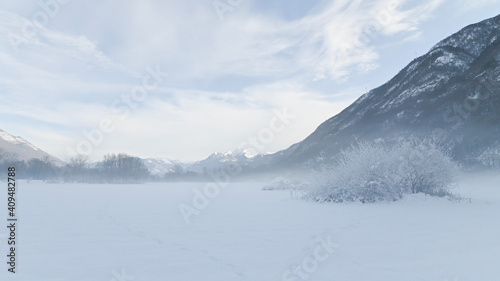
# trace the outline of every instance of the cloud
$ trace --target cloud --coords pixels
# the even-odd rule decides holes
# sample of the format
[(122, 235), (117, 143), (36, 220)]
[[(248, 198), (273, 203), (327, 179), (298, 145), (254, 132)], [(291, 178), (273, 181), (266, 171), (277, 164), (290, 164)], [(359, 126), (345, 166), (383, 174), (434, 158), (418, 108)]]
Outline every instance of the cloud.
[[(10, 3), (0, 13), (0, 32), (9, 36), (0, 37), (0, 85), (5, 102), (0, 107), (0, 114), (20, 127), (23, 137), (36, 139), (47, 149), (63, 158), (66, 152), (61, 140), (73, 145), (83, 138), (82, 130), (92, 130), (105, 117), (116, 120), (117, 129), (102, 146), (96, 148), (96, 156), (111, 150), (150, 155), (160, 155), (193, 160), (212, 152), (233, 149), (243, 140), (267, 125), (275, 109), (286, 108), (299, 117), (265, 149), (276, 151), (304, 138), (323, 121), (340, 111), (364, 91), (346, 83), (339, 93), (333, 85), (344, 83), (354, 75), (371, 73), (381, 65), (381, 49), (389, 44), (384, 41), (418, 40), (421, 33), (420, 27), (444, 1), (440, 0), (414, 1), (392, 0), (349, 0), (321, 1), (306, 15), (292, 20), (261, 12), (262, 7), (250, 4), (237, 6), (220, 21), (211, 1), (133, 0), (113, 1), (70, 1), (45, 26), (35, 27), (31, 23), (34, 13), (41, 10), (36, 1)], [(119, 120), (112, 108), (113, 101), (140, 85), (146, 66), (159, 65), (163, 71), (169, 71), (169, 78), (125, 121)], [(11, 45), (13, 36), (22, 37), (17, 54)], [(22, 30), (26, 28), (37, 31), (25, 38)], [(43, 141), (43, 131), (40, 127), (50, 131)], [(320, 89), (310, 87), (326, 81)]]
[[(135, 27), (132, 32), (126, 28), (134, 42), (141, 42), (140, 46), (153, 46), (149, 52), (133, 49), (134, 55), (147, 53), (147, 58), (140, 55), (141, 61), (150, 61), (159, 60), (168, 67), (175, 70), (174, 77), (179, 79), (196, 77), (206, 79), (228, 75), (253, 76), (262, 77), (271, 76), (283, 78), (301, 76), (316, 79), (344, 78), (358, 69), (372, 69), (379, 56), (373, 41), (382, 36), (392, 36), (402, 33), (407, 37), (417, 32), (420, 23), (441, 4), (441, 0), (432, 0), (416, 3), (403, 7), (406, 2), (390, 0), (374, 1), (352, 1), (342, 0), (328, 2), (310, 14), (300, 19), (289, 21), (257, 13), (253, 10), (236, 9), (236, 15), (227, 18), (221, 23), (209, 6), (198, 5), (194, 7), (188, 2), (184, 4), (169, 4), (172, 9), (187, 10), (196, 15), (202, 14), (201, 20), (186, 23), (185, 19), (169, 18), (155, 23), (166, 27), (163, 35), (136, 36), (135, 30), (142, 35), (147, 34), (144, 30), (151, 30), (152, 23), (133, 22)], [(161, 11), (160, 6), (155, 3), (140, 9), (140, 13), (155, 14), (151, 10)], [(162, 48), (163, 52), (158, 52), (156, 48)], [(172, 31), (171, 26), (178, 26), (176, 29)], [(137, 57), (130, 54), (125, 57)]]
[[(268, 126), (276, 111), (284, 111), (297, 116), (284, 131), (276, 135), (272, 142), (265, 144), (262, 152), (274, 152), (304, 138), (315, 129), (317, 125), (352, 102), (352, 98), (348, 97), (337, 100), (327, 100), (321, 94), (305, 90), (303, 85), (285, 81), (277, 83), (250, 87), (238, 92), (223, 94), (216, 92), (167, 88), (162, 88), (150, 94), (148, 98), (123, 119), (119, 114), (113, 114), (112, 106), (94, 109), (95, 114), (82, 126), (78, 128), (78, 132), (69, 146), (75, 149), (79, 141), (87, 139), (85, 132), (91, 132), (96, 130), (100, 121), (105, 118), (112, 120), (116, 130), (111, 134), (105, 134), (102, 144), (94, 146), (91, 157), (96, 160), (103, 154), (110, 152), (126, 152), (139, 155), (158, 156), (188, 160), (198, 160), (216, 151), (224, 151), (236, 149), (241, 143)], [(66, 147), (53, 147), (59, 155), (67, 153)]]
[[(248, 7), (236, 7), (234, 15), (221, 22), (211, 4), (192, 1), (127, 1), (120, 2), (106, 1), (70, 2), (51, 20), (50, 25), (71, 26), (78, 36), (70, 35), (46, 27), (36, 28), (30, 23), (30, 29), (36, 30), (35, 35), (24, 45), (22, 56), (29, 66), (16, 65), (26, 76), (41, 77), (46, 81), (62, 78), (49, 75), (62, 75), (99, 80), (103, 73), (107, 79), (114, 73), (124, 79), (130, 76), (139, 77), (142, 69), (148, 65), (158, 64), (171, 70), (172, 80), (179, 81), (194, 79), (210, 80), (229, 75), (284, 78), (303, 77), (310, 79), (333, 79), (343, 78), (358, 70), (373, 69), (379, 57), (374, 41), (379, 37), (403, 33), (417, 33), (419, 23), (440, 4), (442, 0), (430, 0), (402, 9), (402, 0), (354, 1), (343, 0), (328, 2), (303, 18), (290, 21), (263, 15)], [(11, 30), (3, 30), (9, 34), (22, 34), (23, 25), (30, 20), (3, 10), (2, 15), (9, 21), (3, 27), (9, 26)], [(77, 23), (69, 19), (73, 16), (82, 22)]]
[(493, 4), (499, 3), (500, 1), (498, 0), (460, 0), (462, 1), (457, 1), (462, 7), (462, 12), (464, 12), (468, 9), (475, 9)]
[[(75, 2), (67, 5), (53, 21), (68, 18), (64, 23), (85, 36), (73, 37), (54, 32), (44, 31), (45, 37), (56, 48), (74, 59), (85, 62), (87, 66), (109, 67), (112, 61), (119, 62), (123, 68), (137, 70), (151, 64), (160, 64), (174, 70), (173, 77), (187, 79), (195, 77), (206, 79), (227, 75), (258, 76), (293, 76), (305, 71), (311, 72), (317, 78), (332, 78), (343, 77), (364, 63), (370, 63), (378, 59), (375, 48), (368, 42), (381, 35), (392, 35), (416, 30), (420, 22), (440, 4), (440, 0), (431, 0), (419, 3), (413, 3), (406, 9), (401, 8), (405, 2), (400, 0), (352, 1), (343, 0), (327, 2), (305, 17), (290, 21), (258, 13), (258, 7), (238, 6), (224, 21), (220, 21), (215, 10), (210, 2), (186, 1), (128, 1), (118, 3), (111, 1), (103, 2), (99, 1)], [(70, 20), (68, 15), (76, 15), (77, 23)], [(36, 44), (45, 44), (35, 40)]]

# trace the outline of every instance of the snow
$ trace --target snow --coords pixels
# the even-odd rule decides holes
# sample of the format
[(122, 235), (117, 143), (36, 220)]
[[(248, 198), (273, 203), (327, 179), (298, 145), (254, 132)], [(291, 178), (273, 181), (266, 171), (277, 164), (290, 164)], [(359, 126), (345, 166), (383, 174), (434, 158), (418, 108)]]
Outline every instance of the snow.
[(6, 132), (2, 130), (0, 130), (0, 138), (12, 144), (16, 145), (20, 144), (25, 145), (31, 148), (36, 151), (39, 150), (39, 149), (27, 141), (20, 137), (15, 137)]
[(426, 92), (428, 93), (433, 91), (434, 88), (440, 84), (445, 83), (450, 78), (442, 75), (437, 75), (436, 77), (432, 77), (428, 76), (423, 79), (427, 83), (423, 83), (417, 86), (410, 87), (401, 93), (395, 98), (389, 100), (380, 107), (386, 111), (387, 111), (396, 106), (400, 105), (406, 101), (410, 97), (416, 97)]
[(460, 48), (471, 54), (476, 57), (487, 47), (490, 38), (496, 35), (499, 26), (496, 19), (490, 19), (477, 24), (466, 27), (459, 32), (443, 40), (434, 46), (432, 49), (433, 50), (446, 46), (451, 46)]
[(171, 161), (167, 159), (157, 158), (146, 158), (148, 159), (143, 159), (143, 162), (150, 172), (151, 174), (156, 175), (163, 175), (168, 172), (171, 172), (175, 165), (176, 164)]
[(444, 54), (436, 59), (435, 62), (436, 64), (441, 66), (445, 65), (449, 66), (453, 66), (463, 71), (467, 69), (468, 67), (468, 63), (464, 61), (456, 55), (454, 53), (448, 52), (444, 52)]
[[(262, 183), (231, 183), (196, 216), (192, 216), (192, 224), (186, 224), (178, 208), (179, 204), (193, 202), (193, 189), (203, 189), (204, 183), (160, 183), (137, 185), (46, 184), (41, 182), (19, 182), (19, 267), (15, 279), (7, 271), (4, 261), (0, 267), (0, 280), (48, 280), (52, 281), (115, 280), (208, 280), (226, 281), (243, 280), (282, 280), (285, 273), (312, 261), (315, 251), (322, 248), (322, 241), (330, 241), (334, 246), (324, 260), (317, 261), (306, 280), (416, 280), (497, 280), (500, 255), (498, 215), (500, 211), (500, 175), (479, 175), (465, 178), (457, 191), (472, 200), (457, 202), (417, 195), (392, 203), (362, 204), (324, 204), (292, 199), (289, 191), (262, 191)], [(6, 230), (4, 226), (0, 230), (0, 255), (6, 260)], [(5, 205), (7, 192), (3, 189), (0, 195), (0, 204)], [(6, 219), (6, 206), (4, 210), (2, 217)], [(292, 280), (303, 280), (296, 276)]]

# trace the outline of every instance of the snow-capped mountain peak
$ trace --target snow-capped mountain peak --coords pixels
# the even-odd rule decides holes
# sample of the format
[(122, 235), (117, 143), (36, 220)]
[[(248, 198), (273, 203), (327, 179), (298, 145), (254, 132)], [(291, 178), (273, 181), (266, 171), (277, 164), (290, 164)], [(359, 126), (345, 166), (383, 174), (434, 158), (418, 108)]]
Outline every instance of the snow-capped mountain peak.
[(42, 159), (50, 159), (55, 165), (61, 166), (65, 164), (64, 162), (57, 158), (47, 153), (29, 142), (22, 137), (14, 136), (0, 129), (0, 153), (6, 152), (14, 156), (19, 160), (27, 161), (33, 158)]
[(220, 154), (226, 157), (230, 157), (230, 156), (239, 158), (242, 156), (249, 159), (253, 158), (259, 155), (258, 153), (249, 149), (238, 149), (230, 151), (229, 151), (223, 154)]
[(24, 139), (20, 137), (16, 136), (12, 136), (12, 135), (2, 130), (0, 130), (0, 138), (7, 142), (8, 142), (15, 145), (24, 145), (28, 146), (34, 150), (37, 151), (39, 151), (39, 149)]

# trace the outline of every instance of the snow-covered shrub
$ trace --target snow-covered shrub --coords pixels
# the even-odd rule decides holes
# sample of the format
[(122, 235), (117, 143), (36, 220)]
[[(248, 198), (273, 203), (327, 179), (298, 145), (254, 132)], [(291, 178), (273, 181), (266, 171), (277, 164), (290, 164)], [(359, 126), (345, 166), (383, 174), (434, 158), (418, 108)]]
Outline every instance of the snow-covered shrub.
[(378, 143), (359, 143), (342, 152), (339, 156), (336, 164), (323, 170), (315, 175), (317, 184), (315, 189), (310, 192), (306, 197), (319, 201), (338, 202), (348, 202), (359, 201), (365, 203), (380, 201), (394, 201), (399, 199), (406, 193), (424, 193), (434, 195), (442, 195), (447, 193), (447, 189), (458, 174), (458, 167), (452, 161), (448, 154), (432, 141), (424, 140), (403, 141), (391, 146)]
[(500, 145), (497, 147), (492, 146), (485, 150), (477, 159), (482, 166), (488, 168), (500, 168)]
[(459, 173), (459, 166), (453, 162), (448, 152), (442, 149), (438, 144), (431, 140), (413, 140), (399, 143), (396, 148), (400, 158), (400, 167), (399, 172), (402, 179), (402, 183), (406, 192), (415, 193), (423, 193), (433, 195), (442, 195), (447, 193), (450, 185), (455, 181)]

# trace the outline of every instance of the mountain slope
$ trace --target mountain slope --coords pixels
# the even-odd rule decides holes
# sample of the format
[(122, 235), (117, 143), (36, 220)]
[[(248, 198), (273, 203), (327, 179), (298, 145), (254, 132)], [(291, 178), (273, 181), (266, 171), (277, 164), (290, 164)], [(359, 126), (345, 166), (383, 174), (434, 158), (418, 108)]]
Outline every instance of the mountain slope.
[(33, 158), (42, 159), (47, 158), (54, 162), (58, 166), (64, 165), (64, 162), (57, 158), (53, 156), (38, 148), (24, 139), (20, 137), (13, 136), (10, 134), (0, 129), (0, 153), (3, 157), (14, 158), (20, 160), (27, 161)]
[(305, 166), (316, 166), (332, 160), (336, 154), (356, 140), (393, 140), (400, 137), (417, 136), (431, 136), (439, 139), (449, 146), (455, 159), (466, 165), (483, 165), (482, 157), (490, 151), (500, 151), (500, 15), (465, 28), (435, 45), (427, 54), (414, 60), (387, 83), (365, 94), (342, 112), (323, 123), (305, 140), (269, 157), (269, 165), (276, 167)]

